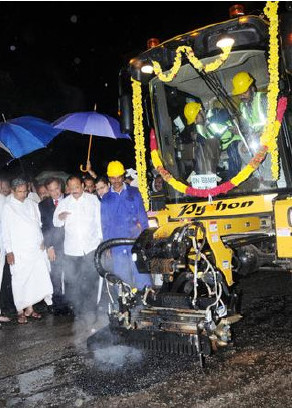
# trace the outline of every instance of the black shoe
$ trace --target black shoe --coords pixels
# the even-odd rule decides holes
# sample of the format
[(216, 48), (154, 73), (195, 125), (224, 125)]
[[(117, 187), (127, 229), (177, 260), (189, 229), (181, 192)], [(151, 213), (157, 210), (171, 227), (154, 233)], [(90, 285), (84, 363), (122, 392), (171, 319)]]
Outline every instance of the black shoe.
[(54, 314), (54, 309), (53, 305), (49, 305), (48, 307), (47, 305), (47, 312), (50, 314)]
[(71, 307), (67, 305), (61, 305), (54, 307), (54, 314), (55, 316), (62, 315), (74, 316), (74, 312), (73, 307)]

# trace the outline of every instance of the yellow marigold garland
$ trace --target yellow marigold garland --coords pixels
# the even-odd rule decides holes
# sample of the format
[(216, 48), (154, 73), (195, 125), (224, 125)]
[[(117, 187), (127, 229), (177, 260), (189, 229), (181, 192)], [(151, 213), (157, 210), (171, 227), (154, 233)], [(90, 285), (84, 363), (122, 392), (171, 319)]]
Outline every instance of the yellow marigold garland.
[(278, 70), (279, 60), (278, 33), (278, 2), (274, 2), (268, 1), (264, 10), (264, 12), (270, 22), (269, 27), (270, 46), (268, 63), (269, 65), (269, 71), (270, 79), (268, 87), (268, 98), (267, 121), (267, 125), (261, 138), (261, 145), (268, 145), (269, 151), (271, 154), (271, 159), (272, 165), (271, 167), (273, 179), (277, 180), (279, 173), (279, 161), (277, 143), (277, 138), (280, 128), (279, 121), (276, 120), (277, 104), (279, 89), (279, 74)]
[(232, 46), (227, 46), (221, 48), (223, 52), (215, 61), (204, 66), (200, 60), (195, 56), (193, 51), (191, 47), (187, 46), (179, 46), (176, 50), (176, 55), (173, 66), (170, 71), (167, 75), (163, 73), (160, 64), (156, 61), (152, 61), (153, 65), (154, 73), (158, 76), (160, 80), (164, 82), (168, 82), (172, 81), (177, 74), (181, 66), (182, 58), (182, 53), (186, 54), (188, 59), (195, 69), (200, 71), (204, 70), (206, 73), (211, 72), (219, 68), (228, 58), (232, 48)]
[(141, 83), (137, 81), (132, 78), (133, 98), (134, 116), (133, 120), (134, 122), (135, 150), (136, 168), (138, 176), (138, 182), (139, 190), (141, 194), (144, 204), (146, 211), (148, 211), (149, 207), (149, 203), (147, 183), (146, 170), (146, 152), (144, 139), (143, 120), (142, 95)]
[(157, 150), (152, 150), (151, 153), (151, 157), (153, 165), (155, 168), (162, 167), (163, 167), (163, 166), (162, 162), (160, 158)]

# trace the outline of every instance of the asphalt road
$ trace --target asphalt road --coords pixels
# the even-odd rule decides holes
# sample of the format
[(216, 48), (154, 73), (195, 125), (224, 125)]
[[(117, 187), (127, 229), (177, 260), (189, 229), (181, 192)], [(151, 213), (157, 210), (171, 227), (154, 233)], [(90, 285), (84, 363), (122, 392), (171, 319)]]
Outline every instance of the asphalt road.
[(89, 407), (125, 408), (172, 407), (228, 408), (234, 407), (255, 408), (292, 408), (292, 274), (281, 275), (280, 279), (275, 272), (268, 271), (245, 278), (241, 284), (244, 292), (242, 307), (243, 319), (234, 325), (234, 343), (232, 347), (222, 349), (206, 359), (206, 367), (201, 369), (196, 359), (186, 356), (152, 355), (126, 346), (115, 346), (101, 351), (89, 352), (86, 347), (86, 339), (93, 332), (107, 323), (106, 313), (100, 313), (96, 321), (95, 316), (88, 316), (86, 321), (67, 316), (54, 316), (46, 313), (40, 321), (30, 321), (25, 325), (18, 325), (16, 321), (3, 325), (0, 330), (0, 407), (35, 408), (56, 407), (60, 408)]

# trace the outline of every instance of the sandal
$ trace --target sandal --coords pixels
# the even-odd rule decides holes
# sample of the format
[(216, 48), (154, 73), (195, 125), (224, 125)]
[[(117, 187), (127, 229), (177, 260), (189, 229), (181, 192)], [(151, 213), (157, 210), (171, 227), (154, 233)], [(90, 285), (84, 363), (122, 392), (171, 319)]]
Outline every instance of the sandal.
[(22, 313), (18, 315), (18, 319), (17, 319), (19, 324), (26, 324), (28, 322), (27, 318), (24, 313)]
[(34, 311), (30, 314), (30, 317), (37, 319), (41, 319), (42, 317), (42, 315)]
[(29, 307), (25, 309), (24, 313), (26, 317), (31, 317), (36, 319), (40, 319), (42, 316), (42, 315), (36, 312), (32, 307)]

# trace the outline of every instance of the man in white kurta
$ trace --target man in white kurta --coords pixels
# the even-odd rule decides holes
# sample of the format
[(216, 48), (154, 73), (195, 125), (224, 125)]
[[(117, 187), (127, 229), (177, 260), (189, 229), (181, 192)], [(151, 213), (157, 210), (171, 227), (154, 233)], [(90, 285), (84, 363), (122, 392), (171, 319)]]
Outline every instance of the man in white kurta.
[(66, 267), (65, 270), (65, 292), (68, 300), (74, 308), (75, 314), (83, 314), (97, 310), (97, 300), (98, 274), (94, 264), (94, 260), (95, 252), (102, 239), (102, 235), (100, 215), (100, 203), (98, 199), (95, 195), (84, 192), (84, 182), (78, 177), (74, 176), (70, 176), (66, 183), (71, 194), (59, 203), (53, 215), (53, 223), (55, 227), (65, 227), (65, 236), (64, 247)]
[(26, 323), (28, 315), (39, 319), (40, 315), (33, 310), (33, 305), (43, 300), (49, 305), (52, 304), (52, 297), (53, 289), (49, 273), (49, 262), (44, 248), (39, 209), (37, 204), (27, 198), (28, 191), (26, 182), (20, 179), (16, 179), (12, 181), (12, 190), (13, 194), (10, 200), (8, 200), (4, 206), (2, 220), (2, 232), (3, 242), (12, 277), (12, 289), (15, 305), (18, 312), (18, 319), (19, 323)]

